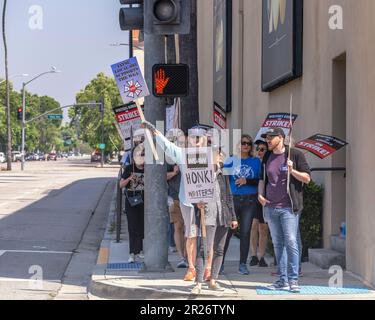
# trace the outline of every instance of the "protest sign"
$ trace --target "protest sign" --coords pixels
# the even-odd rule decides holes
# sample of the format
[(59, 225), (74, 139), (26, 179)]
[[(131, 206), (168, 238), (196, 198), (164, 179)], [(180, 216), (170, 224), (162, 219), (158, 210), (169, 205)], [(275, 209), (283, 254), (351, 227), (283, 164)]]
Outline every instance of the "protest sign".
[(187, 202), (192, 203), (198, 203), (202, 202), (206, 203), (214, 201), (214, 190), (215, 192), (214, 179), (215, 175), (213, 161), (212, 148), (189, 148), (184, 150), (184, 162), (181, 166), (182, 182), (184, 186)]
[(149, 91), (146, 83), (144, 79), (136, 57), (133, 57), (129, 59), (112, 65), (111, 67), (119, 90), (124, 104), (134, 101), (138, 99), (149, 95)]
[(297, 143), (295, 147), (306, 150), (312, 153), (322, 159), (324, 159), (348, 144), (348, 143), (340, 139), (330, 136), (321, 134), (317, 134), (309, 138), (301, 141)]
[(266, 133), (269, 128), (274, 127), (282, 128), (284, 132), (286, 137), (288, 137), (290, 133), (290, 131), (294, 123), (298, 116), (294, 114), (292, 116), (292, 123), (290, 123), (290, 113), (270, 113), (266, 118), (259, 131), (254, 141), (261, 140), (265, 140), (261, 138), (262, 134)]
[[(135, 101), (142, 123), (145, 119), (145, 118), (138, 99), (149, 95), (149, 91), (145, 80), (143, 76), (139, 65), (136, 56), (126, 60), (112, 65), (111, 67), (116, 80), (117, 85), (124, 104)], [(146, 130), (146, 136), (149, 143), (154, 156), (157, 161), (159, 160), (153, 140), (150, 132)]]
[(126, 152), (131, 150), (132, 144), (131, 139), (134, 135), (135, 131), (141, 128), (141, 118), (137, 108), (136, 104), (132, 102), (118, 107), (113, 108), (116, 118), (118, 124), (124, 139), (124, 146)]

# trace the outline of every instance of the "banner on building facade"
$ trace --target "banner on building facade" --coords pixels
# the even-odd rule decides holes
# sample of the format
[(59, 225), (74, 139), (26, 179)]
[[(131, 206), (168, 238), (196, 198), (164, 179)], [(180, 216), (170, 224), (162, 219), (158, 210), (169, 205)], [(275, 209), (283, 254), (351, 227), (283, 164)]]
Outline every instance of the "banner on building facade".
[(298, 116), (299, 115), (293, 114), (292, 117), (292, 122), (290, 121), (290, 117), (291, 118), (289, 113), (270, 113), (266, 118), (261, 127), (254, 141), (260, 140), (264, 140), (261, 136), (268, 131), (269, 128), (274, 127), (282, 128), (284, 132), (286, 137), (288, 137), (290, 133), (290, 131), (294, 123)]
[(226, 118), (226, 114), (215, 102), (214, 105), (213, 116), (214, 128), (219, 130), (228, 128), (227, 127)]
[(292, 80), (302, 76), (302, 54), (303, 32), (303, 0), (263, 0), (262, 37), (262, 91), (269, 92)]
[(321, 134), (317, 134), (299, 142), (294, 146), (297, 148), (303, 149), (308, 151), (312, 153), (322, 159), (323, 159), (333, 154), (333, 153), (346, 146), (348, 143), (342, 140), (335, 137)]
[(188, 203), (198, 203), (202, 202), (206, 203), (214, 201), (214, 193), (215, 189), (214, 182), (215, 172), (214, 170), (212, 148), (187, 148), (184, 152), (184, 163), (181, 165), (182, 181), (184, 183), (185, 195)]

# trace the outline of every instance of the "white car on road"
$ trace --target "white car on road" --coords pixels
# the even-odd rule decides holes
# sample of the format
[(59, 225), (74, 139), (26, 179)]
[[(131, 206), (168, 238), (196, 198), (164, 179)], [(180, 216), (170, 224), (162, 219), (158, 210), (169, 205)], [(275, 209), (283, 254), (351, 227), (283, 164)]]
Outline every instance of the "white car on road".
[(0, 163), (2, 163), (6, 162), (5, 154), (1, 152), (0, 153)]

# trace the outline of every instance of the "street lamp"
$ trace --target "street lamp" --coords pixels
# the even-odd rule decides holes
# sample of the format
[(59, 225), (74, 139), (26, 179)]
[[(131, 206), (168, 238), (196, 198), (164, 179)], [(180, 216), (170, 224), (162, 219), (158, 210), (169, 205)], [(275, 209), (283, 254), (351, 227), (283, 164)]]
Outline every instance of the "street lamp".
[(24, 168), (25, 158), (24, 152), (25, 154), (25, 126), (26, 128), (25, 115), (26, 108), (25, 99), (25, 88), (28, 84), (44, 75), (51, 73), (58, 73), (62, 72), (55, 67), (55, 66), (52, 66), (50, 71), (44, 72), (38, 75), (32, 79), (27, 82), (23, 82), (22, 89), (22, 133), (21, 154), (22, 160), (21, 165), (21, 169), (23, 172)]

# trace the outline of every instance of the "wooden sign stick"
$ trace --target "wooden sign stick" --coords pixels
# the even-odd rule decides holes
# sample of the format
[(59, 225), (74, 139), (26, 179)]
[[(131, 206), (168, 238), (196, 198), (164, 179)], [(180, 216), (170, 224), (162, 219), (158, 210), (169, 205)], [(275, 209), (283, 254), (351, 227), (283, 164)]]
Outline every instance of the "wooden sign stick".
[[(146, 137), (151, 147), (152, 152), (156, 161), (159, 161), (159, 159), (153, 139), (151, 134), (149, 130), (147, 129), (145, 129)], [(143, 122), (145, 121), (145, 117), (144, 115), (141, 107), (138, 100), (135, 101), (137, 108), (137, 109), (141, 118), (142, 123)]]

